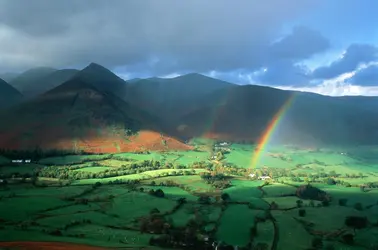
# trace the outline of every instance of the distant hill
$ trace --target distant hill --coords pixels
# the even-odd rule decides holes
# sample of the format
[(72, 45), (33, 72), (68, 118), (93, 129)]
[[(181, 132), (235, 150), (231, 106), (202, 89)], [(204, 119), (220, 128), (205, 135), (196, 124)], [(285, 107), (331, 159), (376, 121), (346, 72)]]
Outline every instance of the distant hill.
[(265, 87), (248, 85), (219, 90), (205, 97), (197, 110), (184, 114), (177, 125), (177, 132), (185, 137), (203, 136), (234, 141), (256, 142), (261, 136), (273, 117), (291, 96), (296, 95), (292, 105), (286, 112), (273, 138), (276, 142), (287, 143), (312, 144), (342, 144), (346, 143), (365, 144), (378, 143), (378, 113), (363, 108), (350, 102), (328, 96), (302, 94)]
[(0, 79), (2, 79), (7, 82), (9, 83), (10, 82), (18, 76), (20, 75), (17, 73), (1, 73), (0, 75)]
[(184, 112), (194, 109), (194, 105), (205, 96), (217, 90), (233, 86), (233, 84), (198, 74), (189, 74), (168, 79), (156, 78), (143, 79), (129, 83), (126, 96), (126, 100), (148, 111), (157, 115), (170, 122), (176, 119)]
[(126, 82), (111, 71), (100, 65), (95, 63), (92, 63), (75, 75), (75, 78), (79, 79), (92, 85), (97, 89), (105, 92), (113, 94), (123, 99), (126, 94)]
[(15, 78), (8, 83), (15, 88), (20, 92), (23, 94), (24, 90), (30, 89), (30, 86), (34, 86), (41, 78), (46, 76), (56, 71), (57, 70), (52, 68), (46, 67), (38, 67), (26, 71)]
[(46, 92), (58, 86), (67, 81), (75, 75), (79, 71), (75, 69), (64, 69), (62, 70), (57, 70), (44, 76), (44, 74), (38, 78), (34, 78), (30, 81), (28, 85), (25, 84), (22, 91), (23, 95), (27, 98), (33, 98)]
[(0, 80), (0, 110), (13, 105), (20, 101), (21, 101), (22, 97), (23, 97), (21, 93), (14, 88), (5, 81), (1, 79)]
[(0, 120), (5, 121), (0, 124), (0, 148), (27, 149), (33, 149), (37, 146), (43, 149), (60, 149), (91, 152), (114, 152), (173, 149), (178, 150), (184, 150), (190, 147), (161, 133), (159, 119), (133, 106), (126, 103), (113, 94), (96, 89), (91, 82), (87, 82), (79, 78), (74, 77), (61, 85), (28, 102), (15, 107), (0, 115)]

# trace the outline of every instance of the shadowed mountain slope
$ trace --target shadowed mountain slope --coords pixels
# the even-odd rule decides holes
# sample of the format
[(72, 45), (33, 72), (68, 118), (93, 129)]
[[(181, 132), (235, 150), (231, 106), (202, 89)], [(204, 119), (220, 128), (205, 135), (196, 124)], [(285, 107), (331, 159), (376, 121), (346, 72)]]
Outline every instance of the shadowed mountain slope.
[(183, 113), (193, 109), (194, 105), (200, 100), (201, 100), (207, 95), (217, 90), (233, 86), (233, 84), (194, 73), (169, 79), (157, 78), (142, 79), (128, 84), (126, 98), (129, 102), (161, 117), (169, 122), (171, 122), (178, 118)]
[(42, 78), (56, 71), (56, 69), (47, 67), (36, 67), (38, 68), (34, 68), (30, 69), (19, 75), (11, 81), (8, 83), (22, 93), (26, 90), (30, 89), (30, 86), (35, 86), (36, 83)]
[(0, 79), (0, 109), (2, 109), (13, 105), (20, 101), (21, 101), (22, 97), (23, 97), (22, 94), (6, 82), (4, 80)]
[(152, 149), (156, 150), (177, 149), (185, 150), (189, 147), (178, 141), (163, 134), (160, 126), (159, 119), (134, 106), (130, 105), (111, 93), (99, 90), (87, 79), (81, 79), (82, 75), (78, 75), (63, 84), (28, 102), (13, 108), (0, 116), (0, 119), (7, 121), (0, 125), (0, 148), (32, 149), (38, 146), (44, 149), (60, 149), (91, 152), (114, 152), (137, 151)]
[(286, 91), (265, 87), (248, 85), (250, 86), (236, 86), (232, 88), (217, 91), (203, 99), (197, 110), (183, 115), (177, 127), (177, 132), (185, 137), (203, 136), (236, 141), (257, 141), (265, 131), (274, 116), (286, 102), (289, 98), (293, 98), (293, 102), (284, 114), (275, 134), (273, 140), (283, 143), (316, 144), (326, 143), (331, 144), (341, 144), (345, 143), (362, 144), (378, 143), (378, 113), (354, 104), (354, 100), (347, 101), (331, 97)]
[(25, 97), (29, 99), (33, 98), (46, 92), (62, 84), (67, 81), (75, 75), (79, 71), (75, 69), (65, 69), (61, 70), (57, 70), (49, 74), (41, 76), (41, 77), (30, 82), (29, 85), (24, 85), (22, 92)]

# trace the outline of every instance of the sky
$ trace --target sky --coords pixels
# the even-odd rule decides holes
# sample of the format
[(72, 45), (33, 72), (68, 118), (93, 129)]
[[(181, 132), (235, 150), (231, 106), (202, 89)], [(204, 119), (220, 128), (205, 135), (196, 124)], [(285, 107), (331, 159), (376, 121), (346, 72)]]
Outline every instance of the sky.
[(58, 68), (82, 68), (92, 62), (103, 65), (125, 79), (156, 76), (161, 77), (170, 77), (195, 72), (239, 84), (253, 84), (270, 86), (284, 89), (306, 91), (335, 96), (346, 95), (378, 95), (378, 16), (375, 11), (378, 7), (378, 1), (370, 0), (263, 0), (216, 1), (138, 0), (79, 0), (52, 1), (48, 0), (0, 0), (0, 73), (9, 72), (21, 72), (34, 67), (47, 66)]

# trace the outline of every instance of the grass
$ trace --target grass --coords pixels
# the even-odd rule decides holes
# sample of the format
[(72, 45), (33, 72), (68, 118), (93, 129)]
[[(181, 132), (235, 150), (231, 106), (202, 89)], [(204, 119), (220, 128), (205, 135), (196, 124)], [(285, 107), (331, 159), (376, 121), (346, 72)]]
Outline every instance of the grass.
[(52, 207), (64, 205), (68, 204), (68, 202), (63, 201), (57, 198), (51, 197), (16, 197), (14, 198), (10, 198), (4, 199), (0, 201), (0, 213), (1, 217), (7, 220), (14, 221), (12, 222), (26, 220), (31, 218), (31, 216), (35, 215), (40, 211)]
[(217, 239), (222, 241), (228, 244), (243, 246), (247, 245), (250, 240), (250, 229), (253, 225), (255, 216), (256, 216), (257, 212), (249, 209), (247, 205), (230, 205), (226, 210), (223, 215), (221, 219), (221, 223), (216, 234)]
[(32, 174), (36, 168), (40, 167), (44, 167), (43, 166), (36, 164), (23, 164), (19, 165), (12, 165), (0, 166), (0, 172), (1, 174), (10, 175), (17, 173), (20, 174)]
[(166, 212), (170, 210), (175, 206), (176, 203), (177, 202), (162, 198), (157, 198), (150, 195), (137, 192), (133, 192), (127, 195), (121, 196), (114, 200), (111, 207), (107, 211), (107, 213), (117, 215), (121, 219), (129, 222), (136, 218), (143, 216), (149, 215), (150, 211), (155, 208), (159, 209), (160, 212)]
[(88, 172), (95, 173), (102, 172), (109, 169), (109, 167), (106, 167), (99, 166), (95, 167), (87, 167), (73, 170), (73, 171)]
[(104, 159), (105, 158), (109, 157), (109, 155), (105, 154), (103, 155), (72, 155), (57, 157), (50, 157), (42, 159), (39, 162), (39, 164), (58, 165), (62, 165), (77, 164), (83, 162), (81, 161), (91, 160), (95, 161)]
[[(120, 176), (106, 178), (98, 179), (89, 179), (77, 180), (72, 183), (74, 185), (84, 185), (95, 184), (96, 182), (105, 183), (109, 183), (109, 181), (122, 180), (139, 180), (160, 177), (160, 174), (164, 174), (169, 173), (176, 170), (168, 169), (161, 169), (157, 170), (153, 170), (144, 172), (143, 173), (135, 174)], [(200, 169), (196, 169), (194, 170), (198, 173), (205, 171), (205, 170)]]
[(311, 240), (314, 238), (306, 232), (301, 225), (285, 212), (279, 211), (273, 211), (272, 214), (276, 220), (279, 227), (279, 235), (278, 250), (297, 249), (308, 249), (311, 245)]

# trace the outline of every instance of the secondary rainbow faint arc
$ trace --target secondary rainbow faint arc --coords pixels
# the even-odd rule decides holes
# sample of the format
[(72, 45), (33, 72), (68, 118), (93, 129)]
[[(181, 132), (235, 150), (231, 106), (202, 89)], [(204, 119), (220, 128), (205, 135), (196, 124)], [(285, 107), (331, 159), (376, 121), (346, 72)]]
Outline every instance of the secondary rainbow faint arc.
[(295, 97), (295, 94), (294, 94), (288, 98), (284, 104), (274, 116), (269, 123), (267, 127), (262, 135), (259, 139), (257, 145), (257, 149), (253, 154), (252, 158), (251, 165), (252, 168), (256, 168), (259, 161), (263, 152), (270, 140), (274, 132), (287, 111), (292, 104)]

